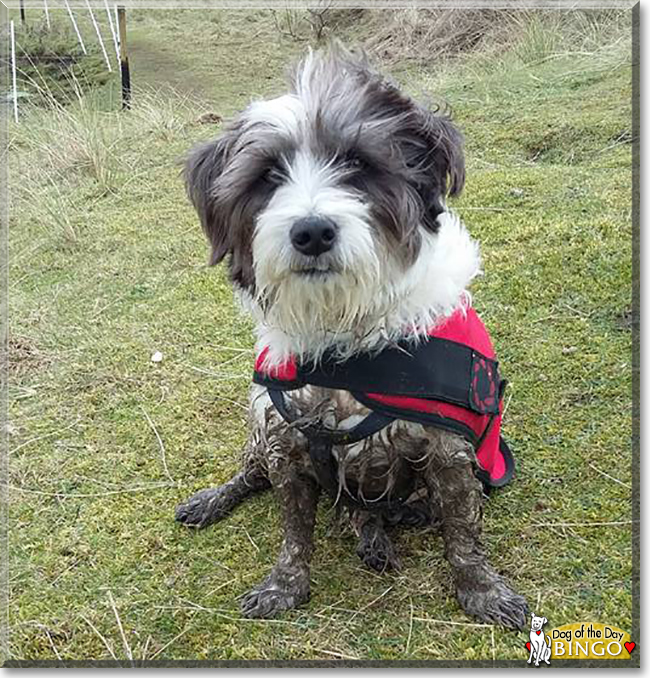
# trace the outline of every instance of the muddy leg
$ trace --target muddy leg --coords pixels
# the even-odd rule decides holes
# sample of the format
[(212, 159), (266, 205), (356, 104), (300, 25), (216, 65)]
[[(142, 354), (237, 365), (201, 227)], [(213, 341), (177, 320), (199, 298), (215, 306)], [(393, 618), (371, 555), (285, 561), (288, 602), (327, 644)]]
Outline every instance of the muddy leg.
[(261, 469), (253, 468), (239, 473), (226, 483), (220, 486), (203, 490), (197, 493), (178, 506), (175, 513), (175, 519), (188, 527), (203, 528), (219, 520), (227, 515), (239, 504), (254, 493), (270, 488), (270, 483), (267, 476)]
[(524, 598), (513, 591), (504, 579), (489, 565), (481, 542), (483, 497), (481, 484), (475, 477), (472, 463), (466, 460), (456, 464), (452, 463), (434, 471), (430, 469), (428, 479), (441, 501), (442, 529), (445, 546), (445, 555), (452, 567), (459, 602), (466, 612), (487, 623), (494, 623), (513, 628), (525, 627), (527, 606)]
[(296, 607), (310, 599), (310, 563), (313, 550), (313, 534), (319, 490), (317, 482), (312, 478), (302, 474), (297, 467), (285, 460), (280, 467), (272, 469), (271, 476), (273, 487), (279, 499), (282, 513), (284, 536), (278, 560), (271, 572), (262, 582), (242, 598), (241, 606), (243, 614), (248, 617), (272, 617), (282, 611)]

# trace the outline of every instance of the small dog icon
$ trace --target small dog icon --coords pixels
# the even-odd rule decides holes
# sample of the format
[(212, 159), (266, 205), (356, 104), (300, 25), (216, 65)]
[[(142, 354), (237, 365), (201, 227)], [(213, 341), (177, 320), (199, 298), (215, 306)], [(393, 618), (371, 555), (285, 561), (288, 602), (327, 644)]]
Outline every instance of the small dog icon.
[(530, 642), (530, 655), (526, 663), (530, 664), (535, 655), (535, 666), (539, 666), (540, 659), (548, 665), (550, 665), (551, 651), (551, 641), (550, 636), (545, 635), (542, 630), (544, 625), (547, 621), (547, 617), (539, 617), (532, 613), (531, 624), (531, 628), (529, 636)]

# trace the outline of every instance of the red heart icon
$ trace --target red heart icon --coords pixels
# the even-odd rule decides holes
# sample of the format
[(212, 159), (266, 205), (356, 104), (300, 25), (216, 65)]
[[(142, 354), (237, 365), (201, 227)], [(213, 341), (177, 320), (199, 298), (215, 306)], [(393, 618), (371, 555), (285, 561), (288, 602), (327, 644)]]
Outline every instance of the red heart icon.
[(530, 651), (531, 646), (530, 642), (526, 642), (526, 644), (525, 645), (527, 650)]
[(624, 645), (629, 654), (631, 654), (634, 649), (636, 645), (634, 642), (625, 642)]
[(541, 630), (539, 630), (535, 632), (537, 633), (535, 634), (539, 635), (541, 634)]

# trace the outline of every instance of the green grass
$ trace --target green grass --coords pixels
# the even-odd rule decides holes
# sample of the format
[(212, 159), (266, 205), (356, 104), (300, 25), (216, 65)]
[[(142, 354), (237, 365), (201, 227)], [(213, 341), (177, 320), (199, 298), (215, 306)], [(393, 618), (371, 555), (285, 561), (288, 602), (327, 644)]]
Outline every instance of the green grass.
[[(238, 452), (246, 437), (245, 403), (253, 356), (251, 325), (235, 308), (223, 270), (206, 268), (207, 248), (179, 178), (178, 160), (191, 145), (217, 131), (196, 121), (205, 109), (227, 117), (253, 96), (281, 91), (285, 63), (305, 46), (278, 34), (267, 12), (135, 11), (129, 14), (135, 109), (128, 115), (87, 106), (27, 112), (18, 127), (11, 127), (10, 318), (10, 657), (16, 659), (108, 659), (115, 657), (182, 659), (524, 659), (525, 634), (475, 628), (458, 607), (438, 536), (424, 530), (398, 533), (397, 542), (405, 567), (399, 574), (375, 575), (361, 567), (349, 528), (339, 527), (327, 502), (319, 510), (311, 603), (272, 622), (241, 620), (236, 598), (258, 582), (272, 565), (281, 539), (273, 495), (258, 496), (223, 522), (196, 534), (173, 522), (174, 505), (197, 489), (225, 481), (238, 467)], [(507, 379), (505, 430), (517, 458), (517, 480), (491, 498), (485, 509), (485, 539), (493, 562), (553, 627), (576, 621), (601, 621), (629, 631), (631, 626), (631, 198), (631, 75), (629, 43), (622, 31), (597, 49), (574, 54), (556, 40), (547, 44), (536, 25), (533, 38), (486, 60), (480, 53), (437, 66), (404, 61), (393, 69), (408, 90), (438, 96), (450, 103), (467, 139), (468, 185), (455, 206), (482, 247), (485, 274), (474, 287), (474, 303), (490, 327)], [(182, 94), (141, 95), (143, 88), (169, 84)], [(165, 354), (161, 364), (149, 360), (157, 349)]]
[[(84, 9), (74, 12), (86, 51), (85, 55), (66, 12), (56, 11), (51, 12), (51, 24), (48, 29), (44, 11), (30, 7), (26, 12), (27, 22), (23, 25), (20, 21), (18, 12), (9, 12), (9, 18), (15, 21), (17, 88), (21, 96), (33, 103), (43, 103), (43, 99), (48, 100), (54, 99), (62, 103), (79, 96), (81, 92), (92, 88), (103, 93), (108, 105), (112, 105), (116, 67), (116, 54), (106, 15), (95, 8), (94, 15), (103, 25), (102, 33), (112, 71), (109, 72), (88, 12)], [(5, 90), (10, 91), (10, 81), (6, 81)]]

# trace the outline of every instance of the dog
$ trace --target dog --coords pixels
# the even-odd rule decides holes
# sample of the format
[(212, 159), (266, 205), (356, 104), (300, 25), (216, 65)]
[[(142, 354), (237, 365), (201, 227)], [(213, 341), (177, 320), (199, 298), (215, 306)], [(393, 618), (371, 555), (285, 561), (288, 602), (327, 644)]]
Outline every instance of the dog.
[[(249, 618), (270, 617), (308, 602), (315, 516), (319, 495), (326, 491), (347, 511), (359, 540), (357, 552), (366, 565), (380, 571), (399, 567), (399, 560), (385, 527), (397, 524), (439, 524), (461, 607), (479, 620), (518, 629), (525, 625), (526, 602), (488, 562), (481, 540), (483, 489), (477, 475), (477, 452), (462, 421), (450, 428), (424, 425), (414, 414), (385, 409), (378, 413), (370, 391), (377, 381), (394, 382), (381, 365), (398, 365), (405, 355), (418, 354), (426, 371), (433, 333), (452, 317), (463, 323), (473, 312), (468, 286), (481, 269), (478, 246), (446, 204), (447, 197), (461, 193), (465, 172), (462, 136), (448, 116), (418, 103), (372, 66), (366, 56), (336, 45), (318, 52), (309, 52), (293, 71), (288, 94), (252, 103), (215, 138), (189, 152), (184, 172), (187, 190), (211, 247), (210, 264), (226, 260), (235, 295), (255, 321), (257, 340), (256, 378), (250, 393), (250, 434), (242, 456), (242, 470), (222, 486), (201, 491), (177, 507), (176, 520), (199, 529), (223, 518), (251, 494), (272, 488), (279, 498), (284, 536), (277, 562), (267, 577), (241, 600), (243, 614)], [(345, 387), (346, 370), (364, 375), (367, 399)], [(493, 364), (488, 359), (481, 379), (488, 384), (485, 401), (495, 404)], [(417, 367), (410, 367), (409, 390), (418, 395)], [(425, 421), (450, 422), (446, 417), (428, 413)], [(430, 357), (445, 372), (445, 357)], [(496, 410), (479, 418), (492, 423)], [(451, 346), (441, 333), (439, 345)]]
[(529, 636), (530, 644), (530, 654), (527, 663), (530, 664), (534, 656), (535, 662), (535, 666), (539, 666), (539, 662), (543, 661), (550, 666), (551, 650), (551, 638), (543, 633), (543, 626), (549, 621), (544, 617), (539, 617), (532, 613), (531, 628)]

